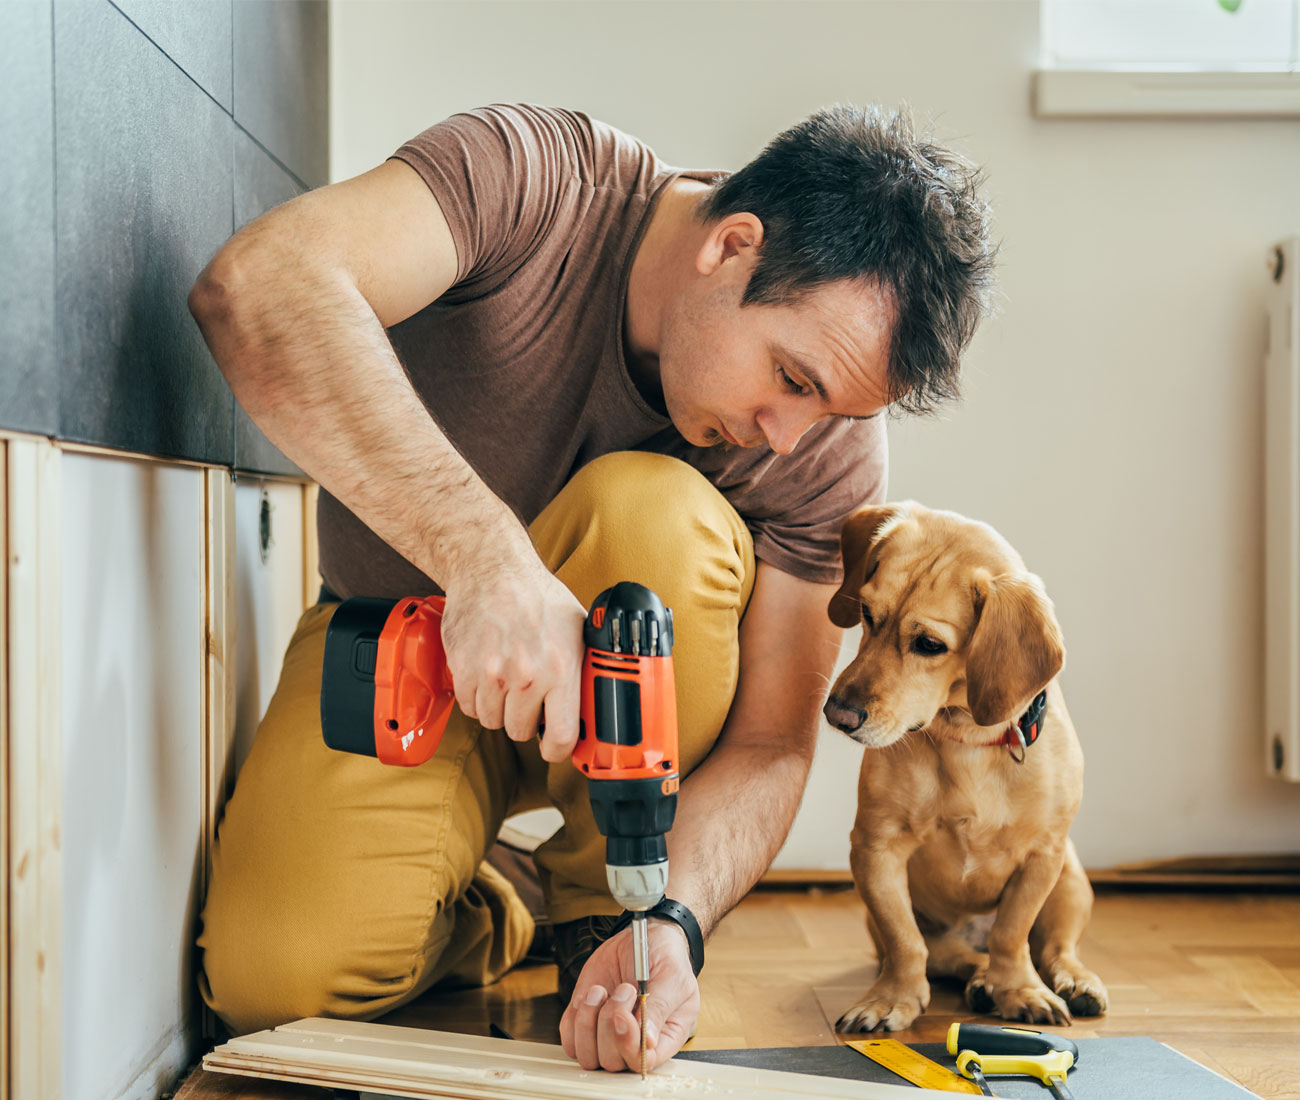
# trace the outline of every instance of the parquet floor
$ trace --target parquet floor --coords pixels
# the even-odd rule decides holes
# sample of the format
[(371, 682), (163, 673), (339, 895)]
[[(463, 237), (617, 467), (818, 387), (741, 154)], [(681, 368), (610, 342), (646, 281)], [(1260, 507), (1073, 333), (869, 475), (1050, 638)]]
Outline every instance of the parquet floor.
[[(1102, 1019), (1077, 1021), (1074, 1036), (1148, 1035), (1166, 1043), (1268, 1100), (1300, 1100), (1300, 895), (1100, 891), (1081, 955), (1109, 986), (1112, 1011)], [(715, 930), (702, 976), (703, 1010), (693, 1049), (834, 1044), (831, 1022), (864, 991), (873, 975), (860, 900), (849, 890), (757, 890)], [(432, 994), (390, 1015), (384, 1022), (481, 1034), (494, 1022), (515, 1037), (553, 1042), (559, 1015), (553, 966), (516, 970), (491, 989)], [(175, 1100), (323, 1100), (322, 1090), (248, 1082), (195, 1071)], [(910, 1042), (941, 1042), (952, 1019), (968, 1019), (959, 990), (935, 988), (929, 1010), (912, 1030), (892, 1036)]]

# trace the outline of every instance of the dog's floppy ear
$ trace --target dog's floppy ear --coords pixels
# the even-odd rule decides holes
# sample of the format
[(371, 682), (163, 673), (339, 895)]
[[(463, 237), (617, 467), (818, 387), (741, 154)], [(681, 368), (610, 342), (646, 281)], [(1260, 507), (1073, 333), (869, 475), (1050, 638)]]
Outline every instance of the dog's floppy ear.
[(979, 619), (970, 641), (966, 667), (968, 706), (975, 722), (982, 727), (1014, 722), (1019, 716), (1017, 709), (1045, 687), (1063, 668), (1065, 653), (1062, 635), (1041, 580), (1032, 574), (1004, 575), (975, 581)]
[(841, 586), (831, 599), (828, 608), (829, 617), (835, 625), (846, 628), (857, 625), (860, 619), (859, 592), (865, 582), (869, 552), (881, 527), (896, 514), (897, 509), (889, 504), (862, 508), (845, 521), (840, 537), (844, 576)]

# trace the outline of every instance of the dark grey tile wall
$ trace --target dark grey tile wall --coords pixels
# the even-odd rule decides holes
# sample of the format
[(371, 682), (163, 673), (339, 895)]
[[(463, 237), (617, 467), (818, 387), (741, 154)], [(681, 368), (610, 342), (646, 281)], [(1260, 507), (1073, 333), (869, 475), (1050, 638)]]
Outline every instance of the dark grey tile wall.
[(233, 463), (233, 399), (186, 307), (186, 293), (206, 263), (232, 231), (233, 192), (230, 118), (109, 3), (64, 3), (55, 5), (56, 126), (57, 312), (61, 434), (64, 438), (221, 464)]
[(232, 112), (232, 0), (112, 0), (116, 7), (228, 112)]
[[(242, 131), (236, 131), (234, 139), (234, 213), (236, 230), (272, 208), (302, 193), (306, 189)], [(303, 472), (275, 448), (241, 408), (235, 405), (235, 466), (243, 471), (299, 475)]]
[[(0, 377), (0, 427), (43, 433), (117, 449), (191, 459), (263, 472), (298, 474), (237, 408), (185, 305), (196, 275), (237, 226), (327, 177), (327, 98), (328, 8), (324, 0), (0, 0)], [(237, 101), (255, 129), (251, 138), (235, 111)], [(236, 95), (236, 70), (242, 72), (242, 95)]]
[(238, 0), (234, 5), (233, 65), (235, 119), (299, 179), (313, 188), (328, 182), (328, 7), (317, 0)]
[(0, 4), (0, 426), (53, 435), (58, 425), (58, 390), (54, 351), (54, 241), (52, 27), (50, 4), (23, 0)]

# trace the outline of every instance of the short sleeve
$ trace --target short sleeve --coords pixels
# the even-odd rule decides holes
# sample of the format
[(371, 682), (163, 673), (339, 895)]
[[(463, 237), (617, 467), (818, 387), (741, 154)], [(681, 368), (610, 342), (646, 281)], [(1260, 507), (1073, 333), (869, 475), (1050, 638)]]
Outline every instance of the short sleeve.
[(827, 429), (818, 440), (805, 437), (790, 455), (778, 457), (773, 469), (740, 502), (739, 510), (754, 537), (755, 556), (786, 573), (814, 583), (839, 583), (843, 577), (839, 536), (845, 519), (861, 507), (884, 502), (887, 489), (888, 457), (885, 417), (880, 415), (865, 421), (824, 421)]
[(407, 163), (421, 176), (441, 208), (456, 247), (458, 267), (456, 285), (496, 285), (505, 281), (533, 254), (579, 185), (582, 162), (591, 155), (578, 126), (580, 115), (523, 105), (497, 105), (453, 116), (429, 128), (399, 148), (393, 157)]

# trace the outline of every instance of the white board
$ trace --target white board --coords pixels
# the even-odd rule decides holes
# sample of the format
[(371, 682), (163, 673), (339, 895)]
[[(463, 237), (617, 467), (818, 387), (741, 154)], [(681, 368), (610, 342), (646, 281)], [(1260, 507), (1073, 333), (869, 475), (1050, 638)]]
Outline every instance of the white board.
[(62, 1098), (73, 1100), (155, 1096), (194, 1056), (192, 945), (201, 832), (203, 643), (201, 557), (203, 482), (200, 469), (69, 452), (62, 459), (62, 833), (63, 887)]
[[(236, 597), (236, 706), (234, 768), (241, 767), (279, 679), (284, 654), (303, 609), (304, 583), (303, 491), (300, 483), (240, 477), (235, 489)], [(267, 535), (263, 549), (263, 503), (265, 499)]]

